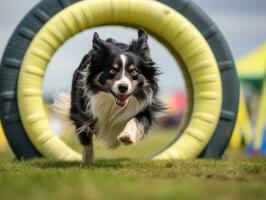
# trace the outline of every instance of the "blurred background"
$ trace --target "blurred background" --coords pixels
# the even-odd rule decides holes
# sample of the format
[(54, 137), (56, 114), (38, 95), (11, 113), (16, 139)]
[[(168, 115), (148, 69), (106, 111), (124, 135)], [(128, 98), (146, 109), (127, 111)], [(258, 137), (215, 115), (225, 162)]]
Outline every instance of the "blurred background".
[[(266, 0), (260, 0), (194, 0), (216, 23), (224, 35), (231, 49), (236, 61), (242, 85), (241, 90), (242, 94), (240, 108), (241, 113), (230, 144), (231, 149), (243, 149), (246, 153), (254, 155), (266, 153), (265, 112), (266, 108), (263, 102), (266, 102), (265, 92), (266, 88), (265, 83), (263, 89), (263, 82), (265, 82), (266, 60), (266, 28), (265, 24), (266, 18)], [(101, 144), (97, 144), (101, 156), (121, 156), (130, 155), (135, 156), (150, 155), (164, 146), (175, 136), (179, 126), (186, 113), (187, 105), (187, 98), (184, 79), (178, 65), (167, 49), (162, 46), (155, 38), (150, 37), (149, 43), (152, 57), (157, 64), (161, 69), (163, 73), (160, 77), (160, 97), (169, 107), (166, 114), (159, 119), (159, 126), (154, 129), (152, 136), (136, 147), (122, 148), (115, 153), (107, 151)], [(127, 43), (137, 36), (136, 30), (129, 28), (114, 26), (107, 26), (88, 30), (76, 36), (65, 43), (55, 54), (48, 67), (43, 86), (43, 95), (48, 104), (51, 103), (56, 92), (61, 91), (69, 92), (72, 78), (73, 72), (80, 62), (84, 54), (88, 52), (91, 47), (92, 34), (97, 31), (102, 39), (106, 39), (110, 37), (118, 41)], [(17, 25), (26, 13), (39, 1), (35, 0), (20, 1), (18, 0), (5, 0), (1, 3), (0, 12), (0, 55), (2, 55), (9, 38)], [(50, 117), (52, 124), (57, 131), (59, 135), (64, 132), (61, 136), (68, 144), (78, 148), (77, 144), (73, 138), (73, 135), (62, 130), (67, 129), (59, 123), (57, 118), (51, 113)], [(8, 148), (2, 132), (0, 134), (0, 147), (2, 151)], [(150, 150), (147, 146), (151, 146)]]

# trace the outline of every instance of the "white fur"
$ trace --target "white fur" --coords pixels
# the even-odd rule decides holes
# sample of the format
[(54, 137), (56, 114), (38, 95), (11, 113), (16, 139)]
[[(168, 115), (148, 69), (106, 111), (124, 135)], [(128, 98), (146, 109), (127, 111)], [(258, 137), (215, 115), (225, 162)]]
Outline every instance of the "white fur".
[[(146, 107), (148, 102), (145, 101), (141, 103), (134, 96), (130, 96), (126, 105), (120, 108), (115, 102), (113, 95), (104, 92), (100, 92), (95, 95), (90, 96), (90, 103), (88, 106), (89, 109), (88, 112), (92, 112), (93, 116), (97, 118), (96, 135), (99, 139), (103, 141), (109, 148), (113, 148), (117, 147), (120, 143), (117, 137), (127, 130), (131, 134), (130, 138), (136, 142), (138, 137), (133, 125), (133, 124), (130, 120), (137, 114), (142, 111)], [(69, 118), (70, 104), (70, 95), (65, 93), (58, 93), (53, 106), (53, 110), (65, 120), (68, 124), (72, 124)], [(86, 129), (90, 129), (90, 124), (85, 124), (81, 128), (75, 132), (78, 134)]]
[(144, 129), (143, 125), (139, 123), (136, 119), (132, 118), (127, 124), (124, 129), (117, 138), (117, 139), (123, 143), (123, 139), (122, 138), (126, 136), (127, 137), (131, 140), (129, 141), (134, 144), (141, 140), (144, 136)]
[(104, 92), (99, 92), (99, 93), (91, 97), (90, 105), (93, 115), (98, 119), (97, 126), (97, 132), (96, 136), (100, 139), (104, 141), (109, 148), (114, 148), (120, 144), (118, 140), (117, 141), (117, 136), (122, 132), (126, 125), (128, 121), (134, 117), (138, 113), (145, 108), (146, 105), (139, 102), (134, 96), (130, 96), (127, 104), (123, 107), (117, 106), (112, 95)]
[(118, 88), (119, 85), (122, 84), (126, 84), (128, 86), (128, 90), (126, 94), (130, 94), (132, 92), (133, 88), (132, 84), (130, 80), (125, 74), (126, 68), (127, 58), (123, 53), (122, 55), (121, 53), (120, 58), (122, 62), (122, 75), (120, 79), (114, 83), (113, 88), (112, 88), (114, 93), (116, 94), (120, 94), (120, 92)]
[(57, 92), (55, 96), (53, 106), (52, 104), (52, 109), (55, 114), (59, 117), (65, 121), (69, 121), (70, 113), (70, 94), (69, 94), (62, 92)]

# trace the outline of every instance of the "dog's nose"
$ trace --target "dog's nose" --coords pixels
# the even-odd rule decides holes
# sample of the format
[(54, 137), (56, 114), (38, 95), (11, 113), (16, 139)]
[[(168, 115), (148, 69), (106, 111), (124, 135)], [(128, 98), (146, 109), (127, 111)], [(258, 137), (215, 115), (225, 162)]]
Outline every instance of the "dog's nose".
[(128, 86), (124, 84), (120, 84), (118, 87), (119, 92), (123, 93), (127, 92), (128, 88)]

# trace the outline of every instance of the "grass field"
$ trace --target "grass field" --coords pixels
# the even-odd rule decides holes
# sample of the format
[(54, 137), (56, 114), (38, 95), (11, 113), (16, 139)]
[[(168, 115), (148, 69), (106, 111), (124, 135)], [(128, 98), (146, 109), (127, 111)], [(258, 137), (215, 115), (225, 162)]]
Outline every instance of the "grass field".
[[(203, 199), (225, 199), (229, 200), (242, 199), (266, 199), (266, 158), (261, 157), (253, 158), (248, 158), (238, 153), (226, 152), (226, 159), (220, 160), (198, 160), (176, 161), (150, 161), (146, 159), (153, 151), (159, 150), (159, 147), (167, 143), (172, 136), (171, 134), (155, 134), (141, 144), (134, 147), (124, 147), (117, 151), (108, 151), (100, 144), (96, 144), (97, 161), (91, 166), (87, 167), (78, 162), (60, 162), (46, 159), (42, 159), (27, 161), (11, 161), (12, 156), (10, 152), (5, 152), (0, 154), (0, 199), (4, 200), (8, 199), (13, 200), (46, 200), (73, 199), (77, 200), (90, 199)], [(152, 143), (150, 148), (146, 147)]]

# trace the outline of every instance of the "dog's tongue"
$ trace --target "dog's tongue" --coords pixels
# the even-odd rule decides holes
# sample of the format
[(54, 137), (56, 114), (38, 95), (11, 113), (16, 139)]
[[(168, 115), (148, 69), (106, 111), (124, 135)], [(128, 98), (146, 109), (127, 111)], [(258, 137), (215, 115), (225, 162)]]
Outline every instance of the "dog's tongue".
[(126, 104), (127, 96), (125, 95), (117, 95), (115, 99), (116, 99), (116, 104), (121, 107), (122, 107)]
[(127, 98), (127, 96), (125, 95), (118, 95), (117, 98), (120, 102), (124, 102)]

